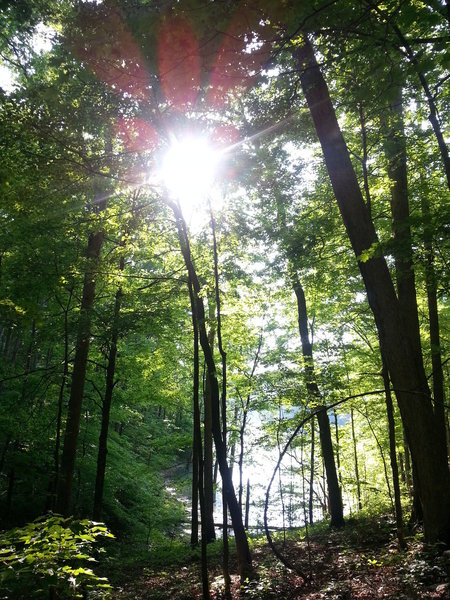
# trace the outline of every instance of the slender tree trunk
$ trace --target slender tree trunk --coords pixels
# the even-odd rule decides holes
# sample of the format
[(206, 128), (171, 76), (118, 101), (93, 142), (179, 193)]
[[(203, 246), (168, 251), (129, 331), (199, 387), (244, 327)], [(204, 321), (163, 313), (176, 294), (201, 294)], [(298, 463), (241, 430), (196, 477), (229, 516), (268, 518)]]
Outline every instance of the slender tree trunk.
[[(323, 459), (325, 467), (330, 507), (331, 523), (332, 526), (339, 527), (344, 524), (343, 510), (341, 494), (338, 481), (334, 456), (329, 419), (326, 410), (318, 412), (317, 418), (319, 425), (319, 432)], [(313, 359), (313, 349), (309, 337), (306, 301), (304, 291), (300, 281), (296, 273), (292, 273), (293, 288), (297, 298), (298, 318), (298, 322), (301, 341), (303, 358), (305, 366), (306, 383), (308, 392), (312, 399), (320, 403), (322, 402), (319, 388), (317, 384)]]
[[(215, 540), (216, 536), (214, 522), (214, 502), (213, 467), (213, 447), (212, 424), (211, 389), (209, 379), (206, 377), (204, 388), (204, 479), (206, 540), (209, 543)], [(215, 319), (213, 302), (208, 302), (210, 330), (209, 328), (208, 340), (212, 350), (214, 346), (215, 329), (214, 322)]]
[(56, 507), (58, 486), (59, 482), (59, 465), (61, 437), (62, 414), (63, 408), (64, 393), (69, 372), (69, 343), (68, 320), (68, 315), (74, 289), (73, 283), (69, 291), (69, 297), (66, 305), (64, 308), (64, 347), (63, 372), (60, 384), (58, 398), (57, 414), (56, 431), (54, 453), (54, 473), (49, 487), (51, 495), (49, 500), (49, 504), (54, 511)]
[(215, 364), (213, 354), (209, 343), (205, 325), (205, 312), (202, 298), (200, 294), (201, 287), (192, 261), (189, 242), (185, 223), (178, 205), (170, 203), (176, 219), (179, 240), (181, 250), (189, 277), (192, 283), (196, 318), (199, 330), (200, 344), (202, 348), (207, 368), (207, 374), (211, 388), (213, 436), (216, 450), (216, 454), (223, 483), (223, 488), (230, 514), (235, 537), (239, 574), (243, 584), (247, 578), (254, 576), (250, 551), (242, 519), (242, 515), (237, 500), (227, 460), (227, 454), (220, 425), (220, 396)]
[(335, 439), (336, 437), (336, 459), (337, 463), (338, 475), (341, 497), (342, 499), (342, 476), (340, 458), (340, 452), (339, 429), (337, 413), (334, 409)]
[[(109, 426), (111, 406), (114, 387), (114, 382), (119, 332), (119, 320), (122, 297), (122, 289), (120, 286), (116, 292), (111, 334), (110, 347), (107, 368), (105, 394), (102, 405), (102, 411), (101, 428), (98, 445), (97, 465), (95, 486), (93, 512), (93, 516), (94, 520), (99, 521), (101, 517), (107, 457), (107, 445)], [(124, 270), (124, 257), (120, 258), (120, 271)]]
[[(221, 304), (219, 284), (218, 261), (218, 255), (216, 234), (215, 221), (211, 207), (210, 206), (211, 225), (213, 240), (214, 270), (215, 294), (217, 316), (217, 326), (218, 348), (221, 356), (222, 370), (221, 410), (222, 422), (222, 436), (225, 449), (227, 448), (227, 366), (226, 353), (223, 347), (222, 338), (221, 313)], [(228, 529), (228, 520), (227, 499), (225, 493), (222, 494), (223, 512), (223, 568), (225, 595), (226, 600), (231, 600), (231, 582), (229, 570), (229, 552)], [(232, 481), (232, 468), (229, 474)], [(242, 511), (240, 506), (241, 514), (242, 521)]]
[(197, 546), (199, 541), (198, 533), (199, 521), (198, 517), (199, 505), (199, 459), (197, 447), (199, 442), (196, 438), (197, 430), (194, 423), (193, 436), (192, 461), (192, 472), (191, 513), (191, 536), (190, 540), (192, 546)]
[(425, 275), (426, 281), (429, 322), (429, 329), (431, 353), (432, 369), (433, 392), (435, 411), (437, 417), (442, 424), (445, 431), (446, 427), (445, 402), (444, 379), (442, 361), (438, 307), (437, 298), (437, 285), (434, 267), (434, 257), (432, 235), (430, 220), (430, 209), (428, 199), (426, 194), (421, 194), (421, 200), (423, 227), (423, 238), (426, 257)]
[(396, 449), (395, 428), (394, 414), (393, 405), (390, 388), (390, 384), (387, 366), (383, 359), (383, 369), (382, 371), (385, 390), (385, 400), (389, 433), (389, 437), (390, 457), (394, 492), (395, 512), (397, 535), (401, 548), (406, 549), (406, 544), (403, 523), (403, 514), (401, 502), (401, 497), (397, 459)]
[(238, 466), (239, 464), (239, 504), (242, 513), (243, 480), (243, 470), (244, 448), (244, 439), (247, 422), (247, 418), (250, 405), (251, 395), (251, 387), (253, 379), (258, 362), (263, 340), (263, 336), (261, 332), (259, 339), (258, 346), (250, 375), (248, 381), (249, 388), (245, 404), (244, 403), (242, 397), (238, 390), (238, 393), (241, 403), (243, 413), (242, 422), (239, 432), (240, 449)]
[(367, 164), (368, 158), (367, 135), (366, 121), (365, 117), (364, 108), (362, 102), (358, 102), (358, 106), (359, 118), (360, 122), (362, 143), (363, 156), (362, 161), (363, 177), (364, 189), (366, 201), (367, 208), (369, 212), (370, 216), (372, 212), (372, 207), (369, 183)]
[(391, 195), (392, 228), (394, 243), (394, 256), (398, 298), (404, 321), (409, 331), (410, 338), (416, 355), (422, 357), (418, 312), (416, 295), (411, 233), (407, 175), (407, 157), (403, 118), (402, 91), (401, 86), (396, 86), (395, 91), (396, 95), (395, 99), (391, 104), (388, 120), (388, 130), (384, 145), (387, 162), (387, 170), (390, 181)]
[(238, 465), (239, 471), (239, 481), (238, 500), (241, 511), (242, 512), (243, 483), (243, 470), (244, 448), (244, 437), (247, 420), (248, 405), (249, 403), (250, 393), (247, 398), (246, 406), (242, 403), (243, 412), (242, 423), (239, 433), (240, 443), (240, 448)]
[[(380, 453), (380, 455), (383, 465), (383, 469), (385, 477), (386, 484), (391, 505), (393, 515), (395, 518), (395, 509), (394, 498), (392, 493), (390, 480), (389, 478), (387, 464), (384, 451), (381, 443), (378, 437), (370, 420), (366, 406), (366, 410), (364, 415), (367, 421), (370, 430), (374, 438)], [(367, 481), (366, 472), (364, 470), (364, 481)]]
[(301, 83), (322, 149), (331, 183), (366, 288), (369, 304), (373, 313), (399, 406), (402, 419), (418, 476), (424, 519), (424, 529), (426, 540), (430, 542), (440, 540), (450, 544), (450, 478), (447, 461), (447, 451), (440, 438), (435, 435), (439, 426), (433, 407), (422, 360), (415, 350), (399, 304), (385, 259), (380, 253), (380, 245), (372, 222), (370, 218), (330, 99), (329, 92), (314, 55), (310, 42), (305, 38), (303, 46), (294, 51), (299, 63)]
[(355, 409), (351, 408), (351, 421), (352, 437), (354, 456), (355, 477), (357, 489), (357, 495), (358, 509), (360, 510), (362, 509), (361, 492), (359, 473), (358, 459), (357, 452), (357, 448), (355, 432), (354, 423), (354, 410)]
[[(201, 554), (202, 558), (201, 563), (202, 592), (203, 600), (210, 600), (210, 595), (208, 574), (207, 551), (207, 538), (205, 512), (205, 500), (203, 475), (204, 471), (203, 466), (201, 426), (199, 394), (199, 335), (194, 292), (191, 279), (188, 283), (191, 307), (194, 338), (193, 373), (193, 401), (194, 433), (193, 437), (196, 444), (194, 455), (197, 457), (197, 494), (200, 504), (201, 526)], [(195, 542), (198, 543), (198, 510), (197, 503), (195, 504), (196, 515), (193, 514), (193, 524), (195, 518), (196, 524), (196, 529), (192, 528), (191, 543)], [(193, 511), (194, 509), (194, 500), (193, 502)]]
[(245, 514), (245, 518), (244, 527), (246, 531), (248, 531), (249, 523), (249, 518), (250, 498), (250, 481), (251, 480), (247, 479), (246, 492)]
[(311, 421), (311, 442), (310, 465), (310, 469), (309, 492), (309, 524), (312, 525), (314, 520), (313, 517), (313, 507), (314, 485), (314, 474), (315, 452), (315, 420), (314, 417)]
[(409, 495), (412, 497), (413, 490), (412, 473), (412, 469), (411, 465), (409, 448), (407, 442), (404, 428), (402, 428), (403, 432), (403, 444), (404, 448), (405, 468), (406, 483)]
[(70, 509), (73, 479), (82, 405), (91, 331), (91, 310), (94, 302), (95, 292), (95, 282), (96, 268), (103, 240), (105, 234), (101, 231), (89, 236), (87, 252), (87, 265), (84, 280), (83, 293), (80, 312), (70, 395), (64, 440), (57, 500), (57, 511), (66, 516), (70, 513)]

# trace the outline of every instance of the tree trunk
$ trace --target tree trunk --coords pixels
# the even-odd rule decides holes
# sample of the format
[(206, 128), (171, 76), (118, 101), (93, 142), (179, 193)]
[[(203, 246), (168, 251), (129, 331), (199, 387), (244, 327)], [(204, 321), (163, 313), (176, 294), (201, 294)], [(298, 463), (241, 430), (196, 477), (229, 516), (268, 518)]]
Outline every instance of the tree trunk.
[(64, 308), (64, 349), (63, 372), (59, 388), (57, 414), (56, 431), (54, 453), (54, 471), (52, 475), (52, 480), (49, 485), (50, 497), (48, 501), (52, 511), (56, 508), (58, 484), (59, 484), (59, 461), (61, 437), (61, 429), (64, 393), (69, 372), (69, 343), (68, 320), (68, 315), (74, 289), (73, 283), (69, 291), (69, 297), (66, 305)]
[(389, 438), (390, 458), (394, 491), (395, 514), (398, 540), (401, 548), (405, 550), (406, 546), (403, 524), (403, 514), (401, 502), (401, 497), (397, 459), (396, 450), (395, 426), (393, 406), (390, 388), (390, 384), (387, 366), (383, 359), (383, 369), (382, 371), (385, 390), (385, 400), (389, 433)]
[(328, 89), (315, 58), (310, 42), (306, 38), (303, 46), (294, 52), (299, 62), (301, 83), (323, 152), (328, 172), (337, 202), (360, 269), (385, 355), (388, 368), (395, 391), (413, 460), (417, 470), (424, 518), (424, 529), (426, 540), (430, 542), (439, 540), (450, 544), (450, 477), (448, 468), (446, 448), (435, 434), (439, 427), (433, 407), (421, 356), (415, 350), (399, 304), (385, 259), (380, 253), (380, 247), (374, 227), (367, 210), (330, 98)]
[[(330, 425), (327, 412), (324, 410), (318, 413), (317, 417), (319, 425), (319, 432), (323, 459), (325, 467), (330, 507), (331, 525), (337, 527), (343, 526), (344, 522), (342, 501), (335, 464)], [(315, 400), (321, 404), (321, 394), (316, 379), (313, 358), (313, 349), (309, 337), (306, 301), (303, 288), (297, 274), (293, 272), (292, 277), (293, 287), (297, 298), (298, 318), (299, 329), (302, 347), (302, 351), (305, 368), (306, 383), (308, 392), (313, 400)]]
[(343, 486), (342, 481), (342, 476), (340, 458), (340, 450), (339, 433), (339, 429), (337, 412), (334, 410), (335, 437), (336, 439), (336, 460), (337, 464), (338, 476), (340, 488), (341, 497), (342, 499), (342, 490)]
[(245, 518), (244, 527), (246, 531), (248, 531), (249, 523), (249, 518), (250, 498), (250, 481), (251, 480), (247, 479), (246, 492), (245, 514)]
[[(94, 497), (93, 514), (93, 519), (99, 521), (101, 517), (106, 466), (107, 456), (107, 445), (109, 426), (111, 406), (114, 387), (114, 381), (117, 351), (117, 345), (119, 333), (119, 320), (122, 296), (122, 289), (120, 286), (116, 292), (111, 334), (110, 347), (107, 368), (105, 394), (102, 405), (102, 411), (101, 428), (98, 445), (97, 466)], [(124, 260), (121, 256), (120, 263), (120, 271), (124, 270)]]
[(310, 469), (309, 492), (309, 524), (312, 525), (314, 520), (313, 515), (313, 507), (314, 485), (314, 474), (315, 452), (315, 420), (314, 417), (311, 421), (311, 442), (310, 465)]
[[(199, 384), (199, 335), (194, 293), (190, 278), (188, 284), (191, 307), (194, 338), (193, 375), (193, 408), (194, 434), (193, 438), (196, 445), (194, 455), (197, 459), (197, 494), (200, 504), (201, 526), (201, 566), (202, 588), (203, 600), (209, 600), (210, 596), (209, 586), (207, 556), (207, 542), (205, 512), (205, 500), (203, 475), (204, 471), (203, 466), (201, 426), (200, 421)], [(198, 542), (198, 512), (193, 516), (193, 525), (191, 539), (191, 543)], [(198, 511), (197, 503), (195, 503), (195, 510)], [(194, 519), (196, 522), (196, 528), (194, 531)], [(194, 499), (192, 510), (194, 511)], [(193, 477), (193, 486), (194, 484), (194, 475)]]
[(358, 459), (357, 452), (357, 448), (355, 432), (354, 423), (354, 411), (351, 407), (351, 422), (352, 438), (354, 455), (354, 459), (355, 477), (357, 489), (357, 494), (358, 510), (362, 510), (361, 491), (359, 473)]
[(230, 514), (235, 537), (239, 574), (243, 584), (247, 578), (254, 576), (250, 551), (242, 519), (242, 515), (237, 500), (227, 460), (226, 446), (223, 441), (220, 423), (220, 396), (216, 368), (212, 351), (209, 343), (205, 325), (205, 313), (203, 301), (200, 294), (201, 287), (192, 260), (186, 226), (180, 210), (176, 204), (170, 203), (176, 219), (180, 247), (192, 286), (194, 298), (194, 306), (199, 332), (200, 344), (202, 348), (207, 368), (207, 374), (211, 389), (212, 420), (213, 436), (219, 468), (223, 483), (223, 488)]
[[(218, 348), (221, 356), (222, 370), (221, 408), (222, 424), (222, 437), (224, 446), (226, 452), (227, 444), (227, 368), (226, 353), (223, 347), (222, 340), (221, 315), (221, 305), (219, 285), (218, 262), (218, 255), (215, 223), (213, 213), (210, 206), (211, 225), (213, 240), (214, 271), (215, 294), (217, 317), (217, 326)], [(231, 582), (229, 570), (229, 552), (228, 529), (228, 520), (227, 499), (225, 494), (222, 494), (223, 522), (223, 570), (225, 598), (231, 600)], [(230, 479), (232, 480), (232, 468), (229, 472)], [(242, 511), (240, 506), (241, 516), (242, 521)]]
[(91, 310), (94, 302), (95, 292), (95, 281), (96, 269), (105, 232), (101, 231), (89, 236), (87, 252), (87, 263), (84, 281), (80, 315), (79, 319), (71, 386), (63, 449), (57, 499), (57, 511), (65, 516), (69, 515), (70, 511), (73, 477), (78, 438), (86, 372), (91, 330)]
[(409, 221), (410, 217), (408, 192), (406, 143), (404, 131), (402, 97), (402, 91), (400, 86), (395, 86), (396, 99), (390, 104), (390, 112), (387, 121), (388, 128), (384, 146), (387, 163), (387, 171), (390, 181), (392, 224), (392, 230), (394, 242), (393, 250), (395, 265), (398, 299), (404, 322), (407, 326), (414, 351), (417, 356), (421, 356), (420, 330), (417, 306), (412, 248), (411, 230)]
[[(212, 424), (211, 393), (210, 383), (208, 377), (205, 379), (204, 392), (204, 475), (205, 515), (205, 527), (206, 539), (208, 543), (213, 542), (216, 538), (213, 513), (214, 511), (214, 496), (213, 473), (213, 447)], [(212, 350), (214, 346), (215, 329), (214, 324), (215, 315), (213, 302), (208, 302), (210, 330), (209, 328), (208, 340)]]
[(433, 392), (435, 411), (437, 417), (442, 423), (444, 430), (446, 429), (445, 401), (444, 382), (440, 337), (440, 331), (437, 298), (437, 285), (434, 267), (434, 258), (432, 236), (430, 220), (430, 208), (426, 194), (421, 194), (421, 200), (423, 227), (423, 236), (426, 258), (425, 274), (428, 306), (430, 343), (431, 351), (432, 370)]

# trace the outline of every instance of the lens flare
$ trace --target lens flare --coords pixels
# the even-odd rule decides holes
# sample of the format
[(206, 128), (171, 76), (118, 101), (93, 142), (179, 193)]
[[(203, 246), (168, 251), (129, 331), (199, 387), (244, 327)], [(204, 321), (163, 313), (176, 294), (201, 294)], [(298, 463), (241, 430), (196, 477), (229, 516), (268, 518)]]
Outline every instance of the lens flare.
[(204, 138), (186, 138), (179, 140), (174, 140), (163, 158), (161, 173), (163, 182), (171, 195), (176, 198), (183, 208), (192, 208), (206, 199), (210, 192), (214, 182), (218, 158), (217, 154)]

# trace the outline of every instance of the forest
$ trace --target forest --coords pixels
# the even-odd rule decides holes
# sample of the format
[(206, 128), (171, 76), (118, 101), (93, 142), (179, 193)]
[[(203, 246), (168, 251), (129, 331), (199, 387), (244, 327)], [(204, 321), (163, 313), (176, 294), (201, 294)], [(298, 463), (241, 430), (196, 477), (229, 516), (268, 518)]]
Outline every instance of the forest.
[(397, 599), (450, 598), (450, 440), (448, 388), (450, 167), (450, 2), (444, 0), (4, 0), (0, 10), (0, 599), (116, 598), (123, 599)]

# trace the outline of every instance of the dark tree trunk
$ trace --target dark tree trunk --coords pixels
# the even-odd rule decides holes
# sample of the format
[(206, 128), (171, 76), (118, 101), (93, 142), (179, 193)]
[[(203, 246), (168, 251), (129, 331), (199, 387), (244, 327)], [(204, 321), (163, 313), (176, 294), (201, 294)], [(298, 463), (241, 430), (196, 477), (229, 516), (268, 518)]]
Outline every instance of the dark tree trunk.
[(311, 441), (310, 464), (310, 469), (309, 492), (309, 502), (308, 506), (309, 510), (309, 524), (312, 525), (314, 520), (313, 515), (313, 508), (314, 486), (314, 474), (315, 452), (315, 421), (314, 417), (311, 421)]
[(301, 83), (323, 152), (328, 172), (334, 192), (367, 292), (369, 304), (373, 313), (389, 371), (395, 391), (407, 437), (418, 476), (424, 519), (425, 539), (430, 542), (437, 540), (450, 543), (450, 477), (447, 462), (447, 449), (435, 435), (439, 425), (433, 407), (422, 360), (415, 350), (399, 304), (385, 259), (380, 254), (380, 247), (374, 227), (367, 210), (330, 98), (328, 89), (315, 58), (311, 44), (305, 39), (304, 45), (295, 51), (301, 73)]
[[(343, 526), (344, 522), (342, 501), (335, 464), (330, 425), (327, 412), (324, 410), (318, 413), (317, 417), (319, 425), (319, 432), (323, 459), (325, 467), (330, 507), (331, 525), (337, 527)], [(292, 276), (293, 287), (297, 298), (298, 320), (299, 329), (302, 347), (302, 353), (305, 367), (306, 383), (308, 392), (313, 400), (321, 404), (321, 394), (316, 379), (313, 358), (313, 349), (309, 337), (306, 301), (304, 291), (296, 272)]]
[[(197, 428), (196, 420), (197, 410), (194, 404), (193, 411), (194, 418), (193, 435), (192, 458), (192, 495), (191, 516), (191, 545), (196, 546), (199, 541), (198, 531), (199, 523), (198, 513), (199, 509), (199, 461), (197, 433), (200, 431), (200, 446), (201, 444), (201, 428), (199, 423)], [(197, 334), (197, 338), (194, 339), (194, 390), (196, 385), (195, 381), (196, 369), (195, 359), (198, 358), (198, 332)], [(200, 409), (198, 406), (198, 415), (200, 415)], [(194, 394), (194, 403), (195, 401), (195, 392)], [(197, 348), (195, 348), (195, 344), (197, 344)]]
[(336, 459), (338, 472), (339, 486), (340, 484), (341, 499), (342, 497), (342, 478), (340, 458), (340, 451), (339, 430), (338, 419), (336, 410), (334, 413), (335, 434), (336, 442)]
[(63, 372), (59, 388), (57, 412), (56, 432), (54, 452), (54, 471), (51, 482), (49, 487), (51, 496), (49, 500), (49, 504), (53, 511), (56, 507), (58, 486), (59, 482), (59, 465), (61, 437), (62, 414), (63, 408), (64, 393), (69, 372), (69, 345), (68, 316), (69, 310), (73, 295), (74, 285), (72, 284), (69, 293), (69, 297), (66, 306), (63, 308), (64, 312), (64, 349)]
[(403, 429), (403, 443), (404, 449), (405, 467), (405, 471), (406, 483), (409, 495), (412, 497), (413, 490), (412, 471), (410, 456), (409, 448), (407, 442), (404, 427)]
[(384, 146), (387, 163), (387, 172), (390, 180), (392, 224), (392, 230), (394, 241), (394, 256), (398, 298), (404, 321), (408, 329), (415, 354), (421, 357), (421, 349), (420, 330), (417, 306), (412, 248), (408, 191), (406, 143), (404, 131), (402, 97), (401, 87), (397, 86), (395, 91), (397, 96), (390, 106), (390, 112), (387, 121), (388, 128)]
[(360, 510), (362, 509), (361, 492), (358, 461), (357, 448), (355, 432), (354, 423), (354, 411), (351, 407), (351, 421), (352, 437), (354, 456), (355, 480), (356, 480), (357, 494), (358, 509)]
[[(384, 451), (381, 443), (377, 435), (371, 422), (368, 414), (367, 407), (364, 415), (367, 421), (370, 430), (374, 438), (380, 453), (381, 460), (382, 460), (385, 477), (386, 484), (393, 514), (395, 518), (395, 507), (394, 498), (392, 493), (390, 480), (389, 478), (387, 464)], [(364, 477), (364, 481), (367, 481), (366, 470), (364, 470)], [(364, 462), (364, 469), (366, 468)]]
[(394, 492), (395, 514), (397, 531), (397, 535), (401, 548), (406, 549), (406, 544), (403, 523), (403, 514), (401, 502), (401, 497), (396, 449), (395, 428), (394, 414), (393, 405), (390, 388), (390, 384), (387, 366), (383, 359), (383, 379), (385, 390), (385, 400), (387, 415), (389, 434), (390, 459), (391, 465)]
[[(221, 303), (219, 285), (218, 262), (218, 255), (215, 223), (212, 210), (210, 207), (211, 225), (213, 240), (214, 270), (215, 296), (217, 315), (217, 326), (218, 348), (221, 356), (222, 370), (221, 408), (222, 424), (222, 434), (223, 442), (226, 451), (227, 445), (227, 366), (226, 353), (223, 347), (222, 338), (221, 315)], [(228, 520), (227, 499), (225, 494), (222, 494), (223, 514), (223, 567), (225, 598), (231, 600), (231, 582), (229, 570), (229, 552), (228, 529)], [(230, 479), (232, 480), (232, 468), (229, 472)], [(242, 511), (240, 506), (241, 514), (242, 521)]]
[(185, 223), (180, 210), (176, 204), (170, 203), (176, 219), (180, 246), (188, 274), (192, 284), (196, 318), (199, 330), (200, 344), (202, 348), (207, 368), (207, 374), (211, 388), (213, 437), (216, 450), (216, 454), (222, 479), (224, 493), (230, 513), (235, 539), (239, 572), (242, 583), (249, 577), (253, 577), (253, 569), (250, 551), (243, 523), (242, 516), (236, 496), (227, 460), (226, 446), (223, 441), (220, 423), (220, 396), (215, 364), (213, 355), (208, 338), (205, 325), (205, 313), (203, 301), (201, 297), (201, 287), (192, 261), (188, 236)]
[(84, 280), (83, 293), (80, 312), (70, 395), (64, 440), (57, 500), (57, 511), (67, 517), (70, 511), (73, 477), (78, 439), (86, 372), (91, 330), (91, 310), (94, 302), (95, 292), (95, 282), (96, 268), (103, 240), (104, 234), (102, 231), (90, 235), (87, 250), (87, 265)]
[(426, 257), (425, 274), (428, 306), (430, 345), (431, 349), (432, 370), (433, 392), (435, 411), (437, 417), (442, 424), (443, 430), (447, 429), (446, 425), (445, 404), (444, 379), (442, 361), (439, 320), (437, 298), (437, 285), (434, 267), (434, 257), (432, 236), (430, 218), (430, 208), (426, 194), (422, 194), (421, 198), (423, 226), (424, 227), (423, 238)]
[[(213, 460), (212, 412), (211, 403), (211, 391), (209, 379), (206, 377), (204, 388), (204, 477), (205, 513), (205, 525), (206, 539), (208, 543), (213, 542), (216, 538), (213, 513), (214, 509)], [(214, 323), (215, 316), (214, 313), (214, 303), (208, 302), (210, 328), (208, 338), (209, 343), (212, 349), (214, 345), (215, 330)]]
[[(106, 378), (105, 394), (102, 405), (101, 431), (99, 436), (95, 488), (93, 510), (93, 519), (99, 521), (101, 517), (107, 457), (107, 445), (110, 417), (112, 398), (113, 394), (117, 352), (117, 345), (119, 334), (119, 320), (122, 297), (122, 290), (120, 286), (116, 292), (114, 310), (112, 323), (111, 336)], [(123, 271), (124, 267), (124, 260), (121, 256), (120, 263), (120, 270)]]
[[(197, 459), (197, 494), (200, 504), (201, 526), (201, 567), (202, 589), (203, 600), (209, 600), (210, 596), (209, 586), (207, 556), (207, 542), (205, 512), (205, 502), (203, 472), (203, 461), (199, 393), (199, 334), (194, 292), (191, 280), (189, 278), (189, 292), (191, 307), (194, 338), (193, 368), (193, 408), (194, 434), (193, 438), (196, 445), (194, 455)], [(198, 510), (197, 503), (195, 503), (196, 515), (193, 514), (193, 522), (191, 539), (191, 543), (198, 542)], [(194, 531), (194, 519), (196, 522), (196, 528)], [(194, 511), (194, 499), (192, 510)]]
[(247, 479), (246, 493), (245, 514), (245, 520), (244, 527), (247, 532), (249, 525), (249, 518), (250, 498), (250, 481), (251, 480)]

